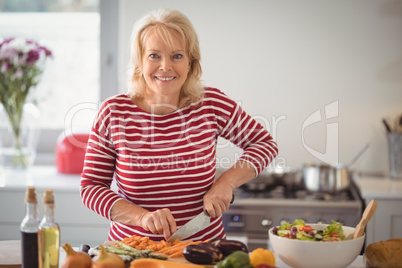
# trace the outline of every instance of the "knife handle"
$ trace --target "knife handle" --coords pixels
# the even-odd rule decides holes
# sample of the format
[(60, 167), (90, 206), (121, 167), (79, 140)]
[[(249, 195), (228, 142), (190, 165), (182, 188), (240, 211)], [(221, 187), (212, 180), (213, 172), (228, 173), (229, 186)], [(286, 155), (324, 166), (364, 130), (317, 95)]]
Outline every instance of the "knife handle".
[[(233, 204), (235, 197), (233, 192), (232, 194), (232, 198), (230, 202), (230, 204)], [(204, 212), (208, 217), (210, 217), (207, 211), (205, 209)]]

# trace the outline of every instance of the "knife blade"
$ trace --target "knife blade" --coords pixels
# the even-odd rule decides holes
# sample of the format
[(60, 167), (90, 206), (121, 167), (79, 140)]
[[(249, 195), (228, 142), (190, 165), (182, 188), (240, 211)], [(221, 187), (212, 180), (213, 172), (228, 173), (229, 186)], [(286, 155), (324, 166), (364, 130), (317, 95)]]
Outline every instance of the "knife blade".
[(190, 236), (194, 234), (208, 226), (210, 223), (210, 218), (207, 214), (206, 211), (203, 211), (176, 231), (167, 241), (168, 242), (174, 242), (176, 239), (181, 240)]
[[(205, 210), (199, 214), (180, 228), (166, 241), (169, 242), (174, 242), (176, 239), (181, 240), (186, 238), (202, 230), (207, 227), (210, 223), (210, 219), (211, 219), (208, 214)], [(232, 194), (232, 199), (230, 203), (231, 205), (234, 201), (234, 194)]]

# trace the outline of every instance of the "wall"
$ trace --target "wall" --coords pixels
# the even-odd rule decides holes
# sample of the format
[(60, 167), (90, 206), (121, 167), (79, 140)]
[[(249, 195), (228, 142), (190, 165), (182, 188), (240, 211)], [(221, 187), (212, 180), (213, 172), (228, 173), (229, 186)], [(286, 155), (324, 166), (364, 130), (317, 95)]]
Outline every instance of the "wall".
[[(304, 162), (318, 162), (328, 156), (346, 163), (365, 143), (370, 143), (370, 147), (352, 167), (367, 173), (388, 173), (388, 163), (386, 135), (381, 121), (382, 117), (395, 116), (402, 113), (402, 1), (393, 0), (353, 1), (290, 0), (276, 1), (263, 0), (237, 1), (183, 1), (179, 0), (161, 1), (142, 1), (122, 0), (120, 8), (121, 31), (120, 35), (120, 91), (125, 91), (124, 84), (129, 55), (129, 39), (133, 23), (148, 11), (163, 7), (178, 9), (187, 15), (193, 23), (198, 33), (201, 45), (203, 77), (205, 83), (219, 88), (242, 105), (246, 111), (260, 121), (265, 123), (279, 144), (280, 152), (275, 164), (296, 168), (300, 168)], [(221, 141), (218, 157), (222, 161), (228, 158), (232, 163), (239, 151)], [(323, 119), (313, 124), (308, 124), (309, 116), (320, 110)], [(325, 107), (334, 113), (334, 117), (326, 119)], [(304, 130), (302, 137), (303, 124), (307, 124)]]

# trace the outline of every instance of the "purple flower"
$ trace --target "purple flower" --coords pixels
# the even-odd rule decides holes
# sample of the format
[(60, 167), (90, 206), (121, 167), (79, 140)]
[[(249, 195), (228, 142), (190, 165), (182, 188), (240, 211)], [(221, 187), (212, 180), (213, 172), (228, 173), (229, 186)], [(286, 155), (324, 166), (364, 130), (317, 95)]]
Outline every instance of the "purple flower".
[(52, 52), (50, 50), (43, 46), (40, 46), (39, 49), (43, 51), (44, 51), (46, 56), (51, 56), (52, 58)]
[(30, 50), (28, 53), (26, 61), (27, 64), (30, 65), (36, 62), (39, 58), (39, 56), (40, 56), (38, 51), (36, 50)]
[(2, 49), (1, 48), (0, 46), (0, 60), (6, 59), (7, 60), (14, 58), (17, 54), (17, 52), (14, 48), (10, 47), (6, 47)]
[(9, 39), (5, 39), (0, 45), (0, 49), (2, 45), (5, 44), (9, 43), (11, 41), (15, 39), (13, 38), (7, 38)]

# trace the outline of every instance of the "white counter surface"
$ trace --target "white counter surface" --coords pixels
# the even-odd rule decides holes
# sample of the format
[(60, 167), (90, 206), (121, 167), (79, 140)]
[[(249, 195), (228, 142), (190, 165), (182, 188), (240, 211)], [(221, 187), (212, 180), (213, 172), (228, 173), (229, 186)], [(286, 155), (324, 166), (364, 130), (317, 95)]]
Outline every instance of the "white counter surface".
[[(79, 190), (80, 180), (80, 174), (62, 174), (58, 173), (56, 167), (52, 166), (35, 166), (27, 172), (15, 172), (0, 170), (0, 192), (2, 189), (13, 190), (24, 188), (29, 185), (34, 185), (37, 189), (42, 190), (46, 188), (52, 188), (56, 192), (70, 192)], [(386, 199), (402, 199), (402, 180), (394, 180), (387, 177), (378, 177), (364, 176), (356, 175), (355, 180), (360, 189), (364, 198), (369, 199), (377, 198)]]
[(56, 167), (52, 166), (35, 166), (26, 171), (22, 171), (0, 170), (0, 189), (15, 190), (19, 190), (28, 186), (35, 186), (39, 190), (50, 188), (57, 192), (76, 192), (79, 190), (80, 182), (80, 174), (62, 174), (58, 173)]
[(362, 176), (356, 175), (355, 180), (361, 191), (363, 198), (368, 199), (402, 199), (402, 180), (391, 179), (387, 177), (382, 177)]

